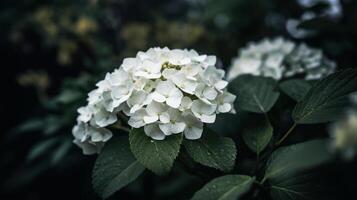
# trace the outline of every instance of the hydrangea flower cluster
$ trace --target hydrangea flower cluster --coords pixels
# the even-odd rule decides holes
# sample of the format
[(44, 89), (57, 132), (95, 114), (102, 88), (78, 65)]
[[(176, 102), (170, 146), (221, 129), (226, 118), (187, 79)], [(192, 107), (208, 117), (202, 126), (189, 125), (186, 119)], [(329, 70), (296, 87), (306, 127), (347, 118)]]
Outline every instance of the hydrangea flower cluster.
[(278, 80), (295, 76), (302, 76), (307, 80), (315, 80), (326, 76), (334, 72), (336, 67), (335, 63), (327, 59), (323, 54), (321, 50), (311, 48), (304, 44), (296, 44), (293, 42), (279, 37), (274, 39), (265, 39), (257, 43), (252, 43), (250, 44), (239, 52), (239, 56), (233, 59), (231, 68), (228, 73), (228, 80), (232, 80), (239, 75), (244, 74), (250, 74), (258, 76), (270, 77)]
[(74, 143), (83, 149), (84, 154), (91, 154), (99, 152), (106, 141), (110, 140), (112, 133), (106, 127), (117, 122), (119, 112), (129, 117), (128, 124), (134, 128), (144, 127), (145, 134), (155, 140), (163, 140), (166, 136), (183, 133), (185, 138), (193, 140), (201, 137), (204, 123), (213, 123), (218, 113), (234, 112), (233, 103), (236, 97), (225, 89), (228, 83), (223, 79), (225, 72), (215, 67), (216, 56), (199, 55), (195, 50), (185, 50), (162, 48), (152, 48), (145, 52), (138, 52), (135, 58), (125, 58), (120, 68), (113, 72), (106, 74), (105, 79), (97, 83), (97, 88), (88, 94), (88, 105), (78, 109), (79, 115), (77, 119), (78, 124), (73, 129)]
[(333, 139), (332, 142), (332, 146), (334, 150), (340, 152), (345, 159), (350, 159), (354, 157), (357, 153), (357, 93), (352, 95), (351, 94), (352, 106), (348, 111), (345, 117), (345, 118), (334, 124), (331, 131), (331, 135)]

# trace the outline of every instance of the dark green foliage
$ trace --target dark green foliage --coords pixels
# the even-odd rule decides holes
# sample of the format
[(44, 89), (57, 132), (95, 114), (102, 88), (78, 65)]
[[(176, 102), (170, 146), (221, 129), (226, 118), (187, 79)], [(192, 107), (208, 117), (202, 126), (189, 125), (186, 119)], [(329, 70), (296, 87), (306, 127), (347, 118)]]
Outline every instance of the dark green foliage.
[(357, 69), (348, 69), (333, 74), (315, 83), (306, 95), (296, 106), (292, 114), (294, 119), (296, 123), (303, 124), (322, 123), (336, 120), (344, 113), (346, 108), (349, 104), (349, 94), (353, 92), (357, 91)]
[(182, 134), (178, 134), (174, 135), (168, 137), (163, 140), (154, 140), (149, 137), (145, 134), (143, 129), (133, 129), (129, 135), (130, 144), (130, 148), (134, 155), (140, 163), (150, 170), (159, 175), (161, 175), (169, 173), (177, 156), (179, 152), (182, 140)]
[(223, 200), (234, 200), (238, 199), (248, 191), (251, 187), (255, 179), (251, 177), (242, 175), (227, 175), (214, 179), (205, 185), (203, 188), (196, 192), (192, 199), (193, 200), (218, 200), (216, 199)]
[(270, 78), (258, 77), (250, 75), (241, 75), (236, 78), (231, 82), (229, 86), (230, 90), (239, 98), (239, 101), (236, 101), (240, 109), (247, 111), (258, 113), (267, 113), (273, 106), (277, 100), (280, 94), (277, 88), (276, 81)]
[(227, 172), (231, 171), (234, 167), (235, 161), (237, 154), (236, 147), (234, 141), (230, 138), (220, 136), (212, 132), (206, 131), (200, 139), (196, 140), (184, 140), (183, 143), (189, 155), (191, 156), (193, 160), (203, 165), (211, 167)]
[(114, 139), (106, 146), (98, 157), (94, 166), (92, 175), (92, 179), (93, 188), (98, 195), (104, 199), (105, 199), (112, 195), (126, 185), (133, 181), (143, 172), (145, 168), (135, 159), (130, 150), (128, 138), (126, 137), (119, 137)]

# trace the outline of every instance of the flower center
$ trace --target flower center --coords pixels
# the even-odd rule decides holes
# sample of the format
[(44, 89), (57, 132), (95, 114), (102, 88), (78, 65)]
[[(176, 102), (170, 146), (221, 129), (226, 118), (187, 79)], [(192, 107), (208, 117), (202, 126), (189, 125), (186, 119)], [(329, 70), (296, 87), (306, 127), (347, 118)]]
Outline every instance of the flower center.
[(162, 71), (165, 69), (173, 69), (180, 70), (181, 68), (181, 66), (172, 64), (167, 61), (163, 63), (162, 66)]

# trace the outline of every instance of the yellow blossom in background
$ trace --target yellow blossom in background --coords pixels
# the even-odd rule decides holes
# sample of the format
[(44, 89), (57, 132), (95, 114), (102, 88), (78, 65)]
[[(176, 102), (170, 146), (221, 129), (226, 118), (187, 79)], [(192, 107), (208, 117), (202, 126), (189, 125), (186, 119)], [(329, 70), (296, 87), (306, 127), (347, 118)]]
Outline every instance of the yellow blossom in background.
[(44, 30), (45, 34), (52, 38), (58, 37), (57, 36), (59, 31), (58, 28), (59, 28), (56, 24), (54, 20), (54, 12), (52, 8), (48, 7), (40, 7), (33, 15), (33, 19), (35, 23), (36, 23)]
[(90, 18), (85, 16), (81, 16), (77, 21), (75, 24), (75, 31), (80, 35), (85, 35), (91, 33), (96, 32), (98, 28), (96, 22)]
[(34, 87), (36, 90), (39, 97), (40, 98), (46, 98), (46, 92), (50, 85), (50, 80), (49, 76), (46, 72), (42, 71), (30, 71), (24, 73), (18, 76), (17, 79), (18, 84), (25, 87)]

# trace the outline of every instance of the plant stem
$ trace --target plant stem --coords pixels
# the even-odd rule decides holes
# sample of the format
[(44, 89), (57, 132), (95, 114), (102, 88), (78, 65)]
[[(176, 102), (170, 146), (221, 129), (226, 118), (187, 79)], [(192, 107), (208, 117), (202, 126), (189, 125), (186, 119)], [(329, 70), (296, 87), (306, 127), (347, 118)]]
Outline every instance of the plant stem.
[(263, 185), (267, 179), (265, 176), (259, 183), (261, 185)]
[(123, 122), (127, 123), (129, 119), (128, 117), (121, 112), (120, 113), (119, 111), (118, 116)]
[(294, 123), (290, 128), (279, 141), (275, 143), (275, 146), (279, 146), (289, 135), (295, 128), (297, 125), (297, 124), (295, 121)]
[(131, 129), (123, 125), (118, 121), (118, 122), (110, 126), (111, 128), (120, 130), (124, 131), (128, 133), (130, 133), (131, 130), (129, 130)]
[(256, 157), (256, 161), (255, 166), (254, 173), (257, 173), (259, 166), (260, 159), (260, 155), (257, 151)]
[(125, 131), (129, 133), (130, 133), (131, 130), (129, 128), (122, 126), (116, 126), (117, 129)]

